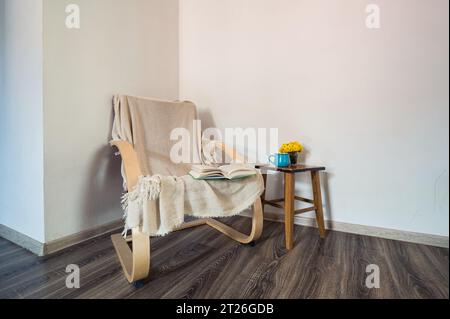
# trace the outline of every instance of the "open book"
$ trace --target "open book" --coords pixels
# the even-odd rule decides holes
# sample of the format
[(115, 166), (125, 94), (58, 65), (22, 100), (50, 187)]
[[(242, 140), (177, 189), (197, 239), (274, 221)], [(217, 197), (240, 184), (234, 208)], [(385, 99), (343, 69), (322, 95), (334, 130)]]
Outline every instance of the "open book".
[(256, 175), (257, 173), (256, 169), (247, 165), (243, 164), (230, 164), (232, 165), (227, 165), (215, 167), (216, 166), (198, 165), (193, 165), (191, 172), (189, 173), (194, 179), (205, 180), (218, 180), (223, 179), (234, 180)]

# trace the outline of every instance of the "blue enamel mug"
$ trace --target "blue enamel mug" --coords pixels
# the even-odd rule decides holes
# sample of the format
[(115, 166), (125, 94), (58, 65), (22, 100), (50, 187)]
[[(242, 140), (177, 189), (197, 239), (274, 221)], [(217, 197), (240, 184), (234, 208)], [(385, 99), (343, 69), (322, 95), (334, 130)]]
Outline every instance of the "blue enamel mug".
[(269, 156), (269, 162), (274, 165), (278, 167), (288, 167), (290, 164), (290, 159), (289, 154), (285, 153), (279, 153)]

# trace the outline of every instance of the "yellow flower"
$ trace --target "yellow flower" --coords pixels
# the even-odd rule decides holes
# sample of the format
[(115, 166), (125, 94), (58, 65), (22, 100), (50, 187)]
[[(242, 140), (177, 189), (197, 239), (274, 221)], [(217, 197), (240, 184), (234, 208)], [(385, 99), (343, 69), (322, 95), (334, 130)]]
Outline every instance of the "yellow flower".
[(285, 143), (280, 147), (279, 152), (282, 153), (301, 152), (303, 151), (303, 145), (299, 142), (295, 141), (293, 142)]

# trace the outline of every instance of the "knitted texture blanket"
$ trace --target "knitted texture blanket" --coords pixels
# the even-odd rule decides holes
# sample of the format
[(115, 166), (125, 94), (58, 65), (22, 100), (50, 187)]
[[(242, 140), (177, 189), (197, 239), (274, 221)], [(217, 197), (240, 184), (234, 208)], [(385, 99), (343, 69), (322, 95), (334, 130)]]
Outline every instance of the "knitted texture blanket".
[[(190, 102), (170, 102), (122, 95), (114, 97), (114, 120), (112, 136), (114, 140), (122, 140), (131, 143), (137, 153), (142, 174), (137, 184), (125, 194), (122, 201), (125, 212), (125, 230), (140, 227), (141, 231), (151, 236), (160, 236), (168, 234), (182, 224), (186, 215), (202, 218), (235, 216), (248, 208), (260, 197), (264, 189), (263, 178), (259, 173), (247, 178), (233, 181), (223, 180), (196, 180), (187, 175), (192, 164), (205, 163), (211, 164), (215, 157), (209, 146), (206, 151), (207, 142), (201, 140), (201, 128), (193, 124), (197, 119), (197, 113), (195, 105)], [(192, 143), (191, 152), (191, 163), (176, 164), (171, 160), (170, 153), (175, 143), (170, 139), (174, 131), (181, 128), (188, 132)]]

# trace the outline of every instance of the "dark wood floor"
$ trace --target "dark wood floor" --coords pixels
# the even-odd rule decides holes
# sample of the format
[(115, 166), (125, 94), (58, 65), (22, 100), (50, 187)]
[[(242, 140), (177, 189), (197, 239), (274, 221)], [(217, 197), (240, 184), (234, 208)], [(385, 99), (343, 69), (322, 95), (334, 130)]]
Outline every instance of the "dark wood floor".
[[(122, 273), (109, 237), (99, 238), (49, 257), (39, 258), (7, 241), (0, 238), (0, 298), (449, 298), (449, 250), (445, 249), (336, 232), (330, 232), (325, 240), (320, 239), (315, 228), (296, 227), (296, 248), (288, 253), (284, 248), (283, 224), (266, 222), (263, 236), (256, 247), (244, 246), (236, 243), (206, 226), (173, 234), (152, 241), (152, 273), (146, 284), (139, 288), (128, 284)], [(65, 271), (67, 264), (78, 264), (81, 270), (81, 289), (70, 290), (65, 287), (66, 275)], [(365, 287), (366, 267), (370, 264), (378, 264), (381, 275), (381, 289), (369, 289)], [(250, 219), (238, 217), (226, 221), (243, 230), (249, 230)]]

